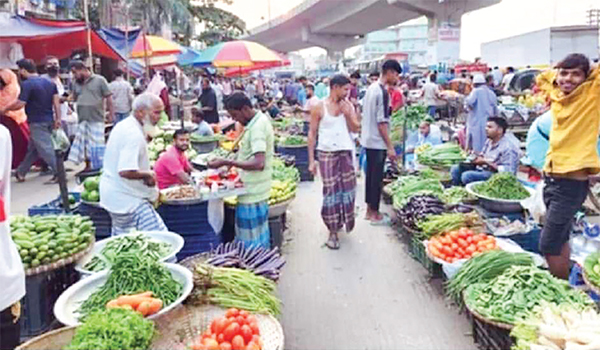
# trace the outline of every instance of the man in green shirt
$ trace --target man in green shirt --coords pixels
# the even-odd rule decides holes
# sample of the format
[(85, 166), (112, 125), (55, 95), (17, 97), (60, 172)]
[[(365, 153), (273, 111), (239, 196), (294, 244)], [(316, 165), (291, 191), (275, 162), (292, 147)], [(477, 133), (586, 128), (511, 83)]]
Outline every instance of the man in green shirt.
[(71, 148), (68, 159), (74, 163), (79, 164), (85, 161), (86, 166), (86, 170), (90, 170), (90, 157), (93, 149), (97, 147), (105, 144), (105, 103), (109, 113), (106, 121), (110, 123), (114, 120), (114, 109), (112, 97), (112, 93), (105, 78), (99, 75), (93, 74), (90, 70), (82, 61), (75, 60), (70, 63), (71, 71), (75, 80), (73, 84), (73, 89), (71, 99), (76, 101), (78, 121), (78, 128), (75, 139)]
[(245, 93), (237, 91), (225, 100), (225, 108), (233, 119), (245, 126), (239, 145), (237, 160), (217, 159), (212, 161), (207, 165), (211, 168), (219, 168), (225, 166), (238, 168), (247, 193), (239, 197), (236, 212), (236, 240), (242, 242), (247, 246), (258, 246), (270, 248), (270, 235), (268, 223), (269, 210), (268, 201), (270, 196), (272, 169), (272, 162), (274, 151), (274, 134), (269, 117), (259, 111), (253, 109), (251, 101)]

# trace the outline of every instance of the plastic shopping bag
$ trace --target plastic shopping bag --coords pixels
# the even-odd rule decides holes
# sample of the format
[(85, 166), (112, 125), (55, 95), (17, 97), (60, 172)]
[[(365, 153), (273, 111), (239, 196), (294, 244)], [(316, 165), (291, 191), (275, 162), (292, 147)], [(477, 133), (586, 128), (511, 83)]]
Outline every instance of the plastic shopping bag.
[(68, 150), (70, 146), (70, 142), (68, 137), (62, 128), (59, 128), (52, 131), (51, 140), (52, 138), (53, 147), (55, 151), (60, 151), (64, 152), (68, 151)]
[(522, 201), (521, 202), (521, 206), (529, 212), (531, 216), (537, 224), (542, 224), (545, 216), (546, 211), (546, 207), (543, 198), (544, 181), (540, 181), (536, 186), (534, 195)]

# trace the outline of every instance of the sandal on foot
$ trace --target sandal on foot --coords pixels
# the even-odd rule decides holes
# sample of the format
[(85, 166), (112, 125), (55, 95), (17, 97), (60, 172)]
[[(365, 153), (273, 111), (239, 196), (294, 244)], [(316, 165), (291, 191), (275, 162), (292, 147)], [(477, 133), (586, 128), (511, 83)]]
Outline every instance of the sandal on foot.
[(373, 226), (391, 226), (392, 222), (391, 218), (389, 216), (385, 215), (383, 215), (381, 220), (375, 221), (371, 221), (370, 225), (371, 224)]
[(338, 239), (333, 239), (331, 236), (325, 244), (329, 249), (333, 250), (337, 250), (340, 248), (340, 244)]

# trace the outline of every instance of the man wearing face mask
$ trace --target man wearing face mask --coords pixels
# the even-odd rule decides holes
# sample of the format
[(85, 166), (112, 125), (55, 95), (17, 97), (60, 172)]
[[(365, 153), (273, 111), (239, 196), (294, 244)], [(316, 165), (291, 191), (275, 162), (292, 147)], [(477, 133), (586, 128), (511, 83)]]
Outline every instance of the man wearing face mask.
[(159, 131), (156, 126), (164, 109), (164, 105), (159, 97), (150, 93), (144, 93), (135, 98), (132, 105), (133, 111), (131, 115), (116, 125), (112, 131), (107, 143), (104, 158), (103, 172), (100, 181), (100, 205), (109, 212), (112, 222), (112, 235), (118, 235), (128, 233), (132, 230), (145, 231), (166, 231), (167, 229), (162, 219), (151, 204), (158, 199), (158, 191), (154, 174), (150, 167), (147, 146), (147, 139), (156, 136)]
[(169, 147), (166, 151), (161, 154), (154, 167), (159, 190), (175, 185), (190, 184), (192, 167), (185, 154), (189, 147), (190, 141), (190, 135), (188, 131), (184, 129), (179, 129), (174, 134), (173, 145)]
[(82, 61), (75, 60), (71, 62), (70, 66), (75, 82), (73, 85), (72, 97), (76, 103), (77, 107), (78, 122), (79, 122), (77, 133), (69, 154), (68, 160), (76, 164), (79, 164), (85, 161), (86, 166), (84, 170), (90, 170), (90, 163), (89, 158), (91, 153), (91, 149), (97, 146), (104, 145), (105, 119), (105, 111), (104, 107), (105, 103), (108, 108), (109, 113), (106, 121), (110, 123), (114, 120), (114, 109), (111, 91), (105, 78), (99, 75), (93, 74), (85, 65)]
[(268, 221), (269, 211), (268, 200), (270, 196), (272, 167), (272, 162), (274, 151), (274, 138), (273, 129), (269, 117), (259, 111), (254, 110), (248, 96), (244, 92), (236, 91), (225, 102), (225, 108), (232, 118), (244, 126), (244, 131), (240, 138), (238, 160), (216, 159), (208, 163), (209, 168), (235, 167), (241, 170), (240, 175), (248, 193), (239, 196), (236, 211), (236, 221), (235, 225), (236, 241), (241, 241), (247, 246), (260, 246), (266, 248), (270, 248), (270, 235)]
[(60, 101), (57, 89), (54, 84), (38, 75), (33, 61), (28, 59), (23, 59), (17, 62), (19, 69), (19, 74), (22, 81), (20, 94), (18, 99), (3, 110), (0, 110), (0, 114), (5, 114), (6, 111), (18, 110), (24, 107), (26, 112), (31, 134), (27, 152), (25, 158), (16, 170), (15, 175), (18, 182), (23, 182), (32, 165), (41, 157), (51, 169), (54, 176), (48, 183), (57, 183), (56, 170), (56, 157), (51, 138), (52, 130), (60, 128)]
[(60, 66), (59, 61), (56, 57), (52, 56), (48, 56), (45, 61), (46, 62), (45, 67), (47, 73), (41, 76), (47, 79), (52, 82), (56, 85), (59, 97), (61, 97), (60, 111), (61, 119), (61, 123), (63, 123), (63, 127), (67, 130), (64, 131), (70, 136), (70, 134), (64, 123), (66, 123), (67, 116), (69, 112), (69, 108), (68, 104), (62, 96), (64, 95), (66, 90), (62, 81), (59, 75), (60, 70)]

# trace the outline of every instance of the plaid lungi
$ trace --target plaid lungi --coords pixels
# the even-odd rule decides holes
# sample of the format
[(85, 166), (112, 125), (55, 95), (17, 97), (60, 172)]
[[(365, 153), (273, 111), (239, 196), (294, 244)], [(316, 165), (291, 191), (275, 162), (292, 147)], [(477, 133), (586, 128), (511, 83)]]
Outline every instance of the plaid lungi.
[(131, 232), (132, 230), (141, 231), (168, 231), (168, 230), (162, 219), (150, 202), (145, 201), (141, 204), (130, 213), (124, 214), (109, 213), (112, 221), (112, 236), (124, 234)]
[(318, 151), (320, 171), (323, 183), (323, 201), (321, 215), (324, 222), (330, 232), (337, 232), (345, 226), (348, 233), (354, 228), (355, 220), (356, 175), (352, 151), (346, 151), (326, 152)]
[(96, 146), (103, 145), (105, 144), (105, 126), (103, 122), (93, 122), (83, 121), (78, 124), (78, 126), (75, 138), (70, 150), (68, 160), (77, 164), (79, 164), (88, 159), (91, 153), (91, 149)]
[(235, 229), (236, 233), (235, 240), (243, 242), (246, 247), (253, 246), (259, 246), (268, 249), (270, 248), (269, 213), (269, 208), (267, 200), (262, 202), (249, 204), (238, 203), (236, 209)]

